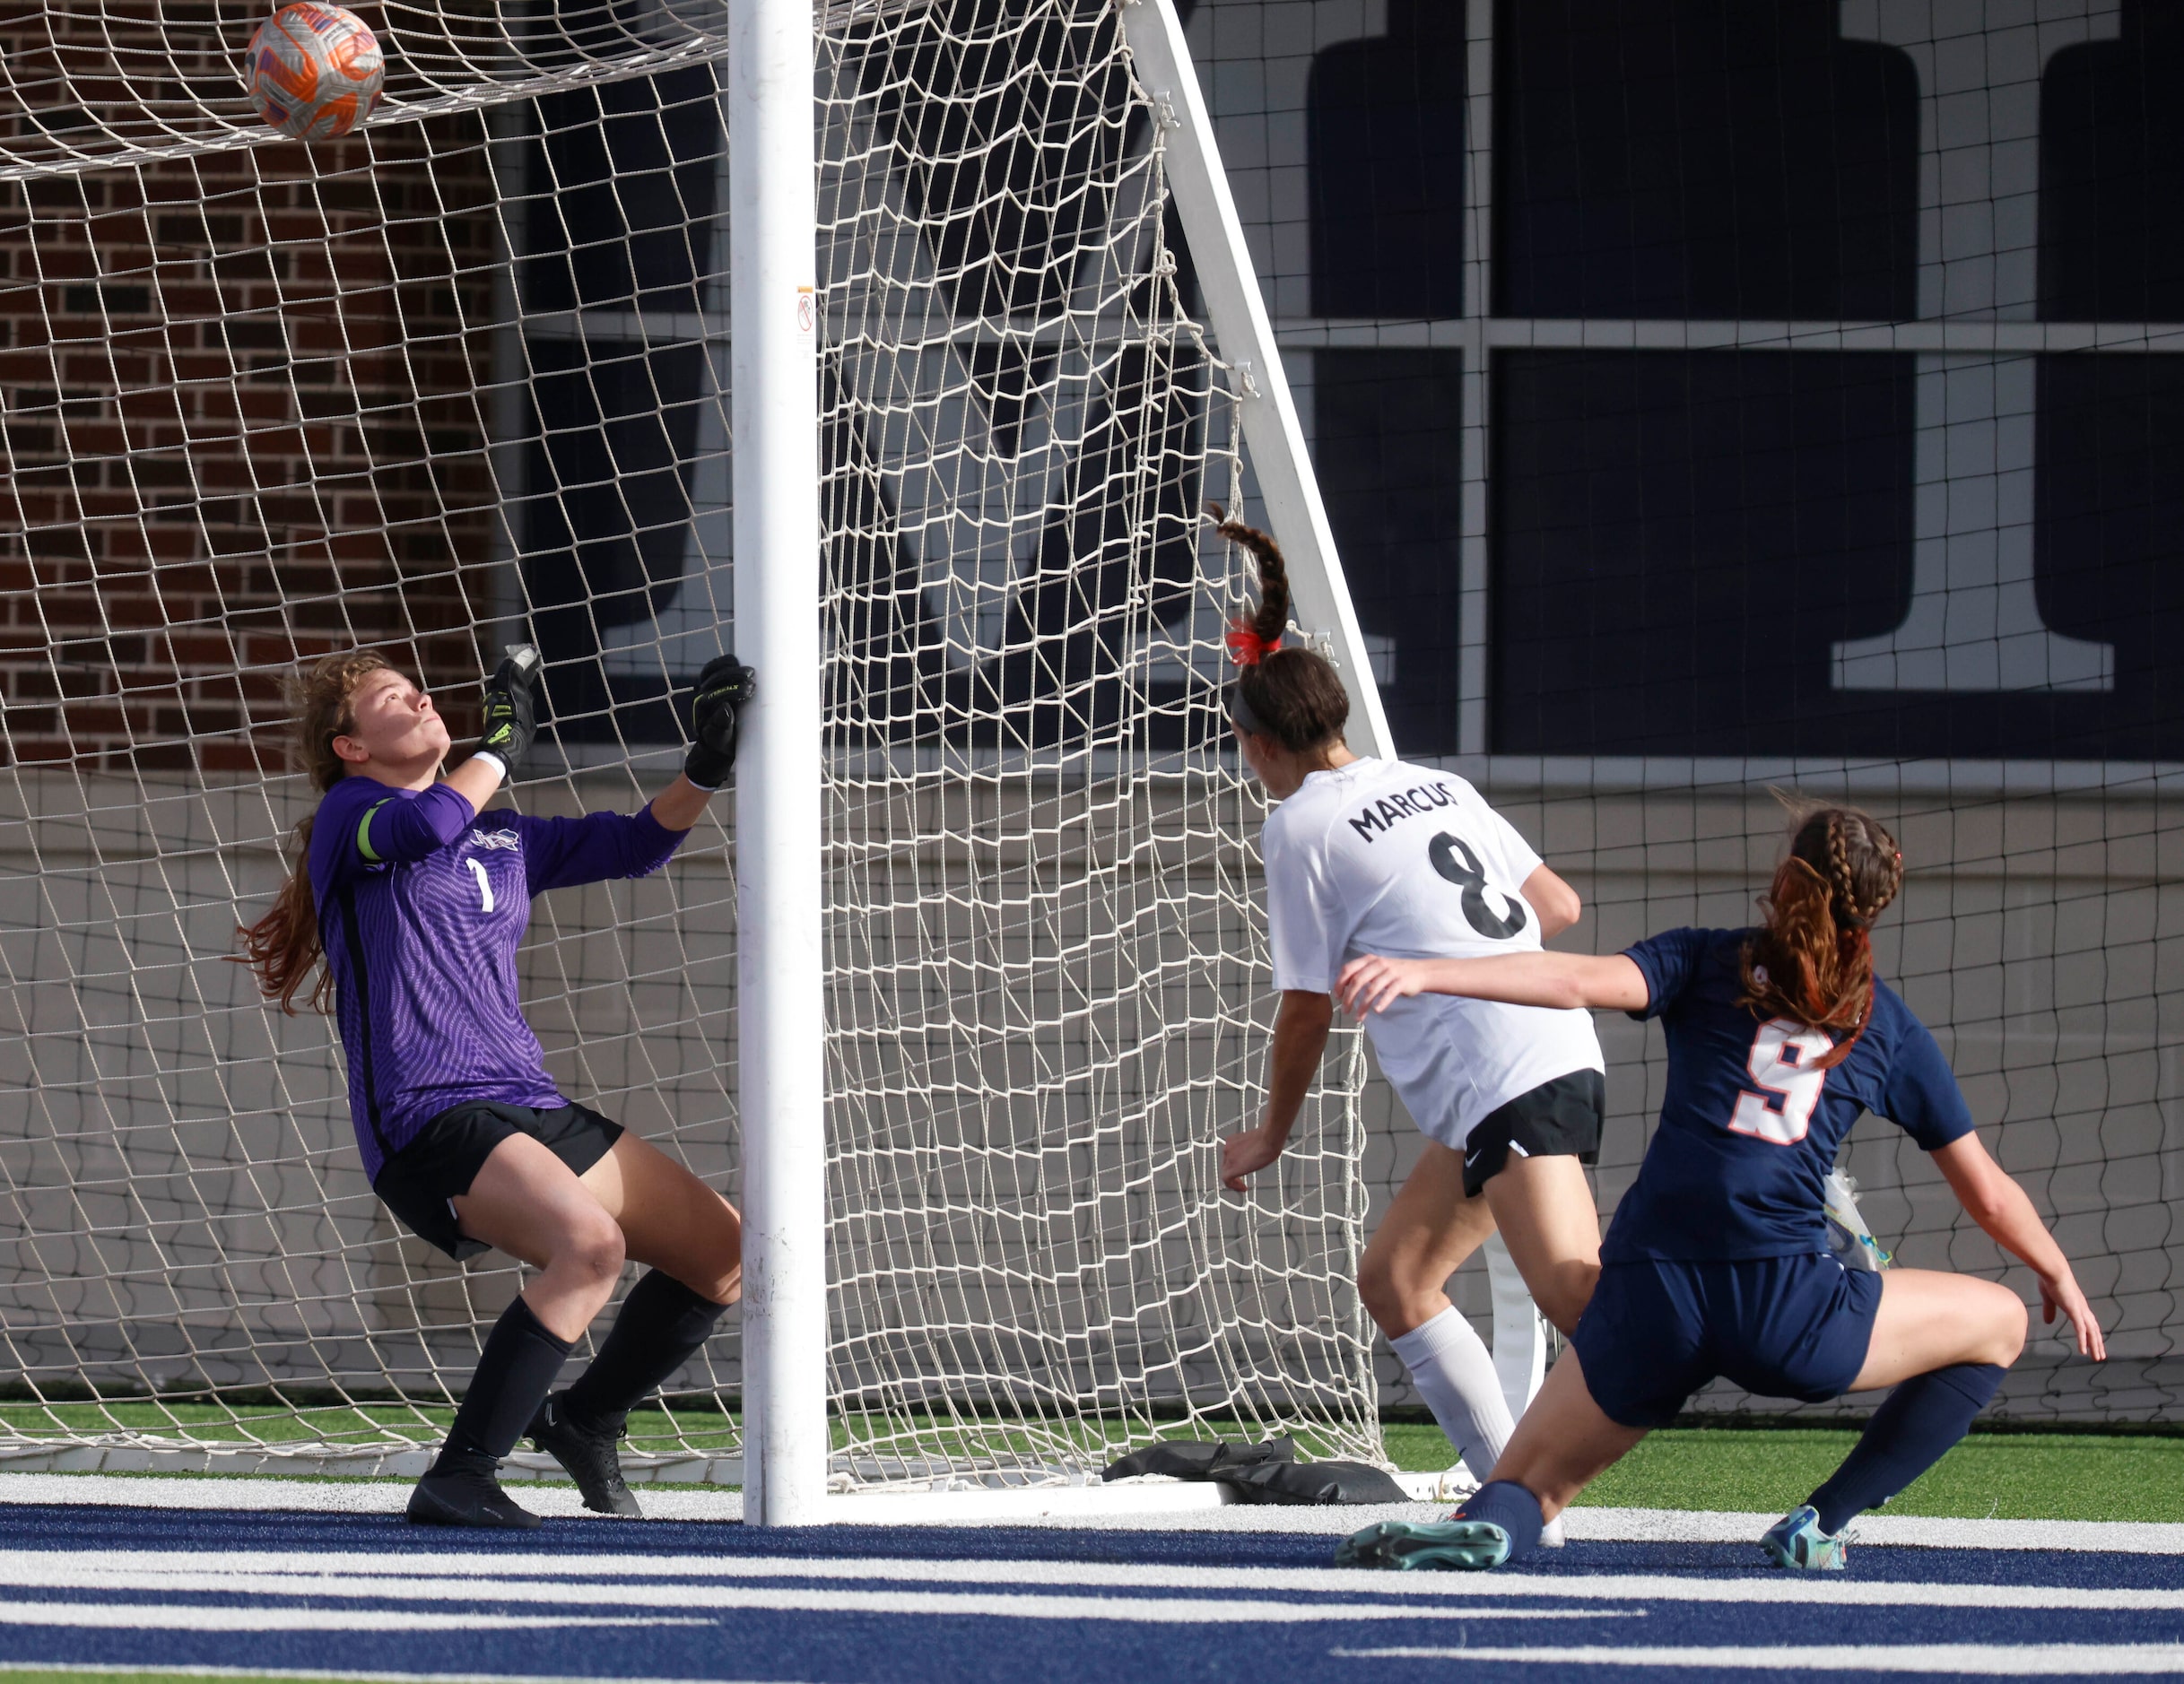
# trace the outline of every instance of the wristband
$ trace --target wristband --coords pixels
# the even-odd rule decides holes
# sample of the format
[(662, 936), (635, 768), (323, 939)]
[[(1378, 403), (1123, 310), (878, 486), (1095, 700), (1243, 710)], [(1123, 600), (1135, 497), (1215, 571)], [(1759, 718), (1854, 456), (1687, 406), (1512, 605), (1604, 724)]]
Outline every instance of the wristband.
[(490, 751), (482, 749), (474, 751), (470, 758), (472, 761), (484, 761), (493, 766), (499, 772), (502, 782), (508, 781), (509, 775), (507, 764), (500, 756)]

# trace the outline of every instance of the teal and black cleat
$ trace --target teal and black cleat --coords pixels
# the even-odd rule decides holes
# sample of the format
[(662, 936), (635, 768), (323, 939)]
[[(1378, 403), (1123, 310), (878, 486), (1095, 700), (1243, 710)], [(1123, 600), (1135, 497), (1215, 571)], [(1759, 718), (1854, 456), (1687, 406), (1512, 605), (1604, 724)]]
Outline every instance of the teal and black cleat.
[(1510, 1539), (1501, 1526), (1488, 1521), (1455, 1518), (1440, 1523), (1380, 1522), (1355, 1532), (1336, 1548), (1335, 1566), (1394, 1570), (1482, 1570), (1499, 1567), (1510, 1558)]
[(1847, 1568), (1848, 1541), (1843, 1535), (1827, 1533), (1820, 1528), (1816, 1509), (1805, 1505), (1791, 1513), (1764, 1533), (1760, 1545), (1775, 1566), (1793, 1571), (1839, 1572)]

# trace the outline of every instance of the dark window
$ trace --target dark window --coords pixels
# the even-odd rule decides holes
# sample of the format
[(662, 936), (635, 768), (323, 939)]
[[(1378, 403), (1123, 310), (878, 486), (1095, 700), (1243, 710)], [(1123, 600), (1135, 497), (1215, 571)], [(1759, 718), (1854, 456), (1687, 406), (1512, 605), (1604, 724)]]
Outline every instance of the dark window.
[(1322, 317), (1450, 318), (1463, 314), (1462, 225), (1465, 157), (1465, 9), (1446, 0), (1391, 0), (1387, 35), (1330, 48), (1314, 59), (1308, 100), (1311, 195), (1312, 309)]
[[(673, 341), (665, 326), (620, 338), (606, 319), (592, 335), (571, 338), (566, 319), (526, 332), (534, 427), (525, 447), (524, 500), (512, 516), (521, 544), (533, 633), (550, 662), (546, 707), (561, 741), (674, 741), (679, 733), (661, 677), (616, 673), (596, 658), (607, 634), (671, 606), (680, 590), (691, 548), (691, 481), (700, 433), (698, 404), (710, 401), (702, 345)], [(711, 278), (727, 267), (725, 206), (715, 204), (723, 127), (712, 67), (702, 66), (544, 96), (528, 143), (516, 282), (526, 317), (597, 312), (609, 318), (640, 311), (690, 318), (718, 300)]]
[(1919, 113), (1916, 75), (1908, 56), (1884, 45), (1837, 39), (1837, 0), (1518, 0), (1497, 10), (1496, 308), (1501, 314), (1546, 317), (1906, 318), (1916, 313)]
[(2184, 757), (2184, 364), (2169, 356), (2080, 356), (2041, 359), (2037, 508), (2039, 597), (2043, 619), (2057, 631), (2114, 645), (2118, 688), (2106, 698), (2074, 698), (2056, 706), (2054, 751), (2058, 756), (2176, 760)]
[(526, 549), (525, 579), (540, 649), (557, 664), (548, 681), (548, 699), (562, 739), (673, 740), (677, 729), (664, 703), (659, 681), (613, 680), (590, 660), (611, 629), (647, 619), (673, 602), (683, 577), (691, 534), (690, 473), (699, 432), (698, 403), (709, 402), (703, 347), (686, 345), (650, 351), (622, 343), (538, 337), (529, 343), (539, 430), (526, 449), (526, 502), (518, 521)]
[(1832, 692), (1829, 667), (1832, 640), (1887, 630), (1905, 612), (1909, 581), (1910, 358), (1826, 353), (1524, 352), (1498, 355), (1493, 370), (1498, 427), (1492, 469), (1499, 543), (1491, 596), (1495, 630), (1492, 747), (1524, 755), (1762, 754), (1864, 750), (1900, 753), (1896, 699)]
[(704, 308), (701, 278), (714, 273), (716, 163), (723, 139), (716, 84), (709, 66), (544, 96), (538, 101), (539, 129), (530, 144), (524, 222), (526, 256), (518, 269), (524, 307), (532, 313), (617, 308), (688, 312)]
[(1324, 350), (1315, 352), (1316, 459), (1343, 568), (1363, 631), (1392, 641), (1392, 681), (1379, 686), (1396, 746), (1404, 755), (1426, 756), (1457, 752), (1461, 618), (1461, 402), (1459, 354), (1446, 351)]
[(2121, 39), (2067, 48), (2053, 58), (2041, 84), (2040, 293), (2042, 316), (2050, 320), (2184, 320), (2184, 7), (2126, 4)]
[(2118, 687), (2109, 694), (2023, 691), (1900, 694), (1835, 691), (1829, 665), (1834, 641), (1885, 631), (1903, 618), (1910, 580), (1910, 357), (1831, 353), (1507, 352), (1496, 360), (1494, 668), (1491, 732), (1497, 751), (1531, 754), (1868, 755), (1881, 758), (2147, 759), (2184, 756), (2184, 368), (2165, 358), (2088, 356), (2042, 360), (2036, 568), (2042, 617), (2056, 631), (2114, 645)]
[[(907, 213), (918, 222), (958, 317), (1058, 309), (1066, 303), (1082, 260), (1101, 261), (1116, 196), (1112, 185), (1117, 159), (1143, 138), (1144, 116), (1131, 111), (1128, 73), (1109, 53), (1117, 23), (1108, 7), (1082, 8), (1073, 20), (1047, 15), (1022, 30), (994, 27), (1007, 10), (1004, 0), (961, 0), (934, 9), (923, 27), (884, 32), (849, 62), (890, 143)], [(1104, 58), (1101, 74), (1085, 72)]]

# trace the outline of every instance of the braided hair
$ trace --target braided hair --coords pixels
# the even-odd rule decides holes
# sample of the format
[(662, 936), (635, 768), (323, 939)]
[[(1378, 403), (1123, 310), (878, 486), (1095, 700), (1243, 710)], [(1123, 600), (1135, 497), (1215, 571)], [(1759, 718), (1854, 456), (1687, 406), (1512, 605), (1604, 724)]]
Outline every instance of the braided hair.
[(1292, 604), (1284, 560), (1272, 536), (1229, 517), (1221, 504), (1207, 505), (1220, 535), (1249, 551), (1256, 560), (1261, 595), (1256, 611), (1231, 622), (1227, 639), (1231, 659), (1240, 670), (1227, 697), (1229, 716), (1237, 727), (1254, 735), (1271, 736), (1292, 753), (1306, 753), (1339, 742), (1347, 722), (1350, 701), (1338, 673), (1325, 658), (1309, 649), (1282, 647)]
[(1790, 850), (1760, 903), (1766, 921), (1748, 937), (1742, 954), (1743, 1003), (1764, 1018), (1786, 1018), (1806, 1027), (1847, 1034), (1817, 1064), (1828, 1068), (1847, 1058), (1870, 1016), (1874, 984), (1869, 927), (1898, 894), (1903, 876), (1902, 857), (1893, 836), (1871, 816), (1852, 808), (1821, 807), (1804, 813), (1792, 837)]

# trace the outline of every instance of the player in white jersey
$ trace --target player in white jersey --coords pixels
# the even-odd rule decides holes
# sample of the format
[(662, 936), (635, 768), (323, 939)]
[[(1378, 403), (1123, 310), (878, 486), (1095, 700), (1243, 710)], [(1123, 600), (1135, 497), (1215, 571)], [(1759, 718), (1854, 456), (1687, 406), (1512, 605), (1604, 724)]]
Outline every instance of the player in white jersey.
[[(1258, 558), (1263, 594), (1258, 612), (1230, 634), (1240, 677), (1229, 693), (1229, 714), (1246, 761), (1279, 803), (1262, 833), (1275, 982), (1282, 995), (1269, 1060), (1269, 1101), (1259, 1126), (1223, 1141), (1223, 1179), (1234, 1191), (1279, 1158), (1318, 1068), (1333, 1022), (1334, 990), (1345, 962), (1362, 953), (1463, 958), (1532, 951), (1578, 919), (1579, 898), (1463, 777), (1351, 753), (1342, 739), (1349, 706), (1338, 674), (1316, 653), (1279, 647), (1290, 605), (1280, 551), (1265, 534), (1224, 520), (1220, 531)], [(1597, 1158), (1605, 1099), (1604, 1062), (1589, 1013), (1417, 994), (1365, 1020), (1382, 1067), (1428, 1141), (1360, 1263), (1360, 1294), (1475, 1478), (1485, 1480), (1537, 1379), (1534, 1362), (1518, 1390), (1445, 1294), (1449, 1276), (1498, 1228), (1538, 1308), (1565, 1334), (1573, 1329), (1598, 1277), (1600, 1237), (1596, 1204), (1582, 1166)], [(1510, 1318), (1497, 1315), (1497, 1344)]]

